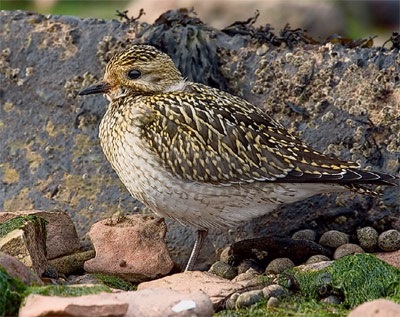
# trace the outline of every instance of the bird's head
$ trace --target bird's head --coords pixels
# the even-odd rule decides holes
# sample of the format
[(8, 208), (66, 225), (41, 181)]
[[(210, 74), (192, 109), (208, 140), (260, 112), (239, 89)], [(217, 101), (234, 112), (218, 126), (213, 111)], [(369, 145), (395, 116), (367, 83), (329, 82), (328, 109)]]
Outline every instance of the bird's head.
[(113, 100), (129, 95), (149, 95), (158, 93), (183, 89), (185, 83), (184, 79), (170, 57), (151, 46), (145, 45), (133, 45), (112, 57), (107, 66), (103, 81), (97, 84), (88, 87), (79, 92), (79, 95), (85, 95), (99, 93), (105, 93), (108, 99)]

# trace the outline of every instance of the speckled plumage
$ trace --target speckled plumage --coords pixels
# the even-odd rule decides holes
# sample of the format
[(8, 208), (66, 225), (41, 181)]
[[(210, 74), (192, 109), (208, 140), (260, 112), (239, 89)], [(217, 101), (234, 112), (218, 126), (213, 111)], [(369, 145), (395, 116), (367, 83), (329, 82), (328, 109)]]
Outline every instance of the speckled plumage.
[[(169, 57), (150, 46), (134, 45), (113, 57), (107, 66), (103, 82), (83, 90), (81, 94), (104, 92), (111, 103), (100, 125), (100, 139), (105, 155), (131, 194), (161, 216), (167, 216), (198, 228), (200, 239), (194, 249), (199, 249), (208, 229), (214, 227), (235, 226), (243, 222), (270, 212), (279, 204), (297, 201), (319, 193), (346, 190), (346, 186), (355, 188), (361, 184), (393, 184), (394, 176), (360, 170), (357, 164), (332, 158), (315, 151), (290, 134), (279, 124), (257, 107), (240, 98), (207, 86), (185, 81)], [(187, 268), (191, 268), (198, 252), (194, 250)]]

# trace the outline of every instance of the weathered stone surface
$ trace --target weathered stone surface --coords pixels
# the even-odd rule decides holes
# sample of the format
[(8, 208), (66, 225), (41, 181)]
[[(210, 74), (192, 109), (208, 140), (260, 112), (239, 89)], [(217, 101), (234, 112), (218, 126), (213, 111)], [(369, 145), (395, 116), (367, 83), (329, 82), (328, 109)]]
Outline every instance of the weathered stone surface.
[(235, 283), (207, 272), (189, 271), (188, 272), (180, 273), (165, 277), (160, 279), (142, 283), (138, 285), (138, 290), (158, 288), (164, 288), (186, 293), (194, 291), (202, 291), (208, 296), (213, 304), (215, 309), (222, 307), (223, 303), (227, 297), (247, 286), (246, 283)]
[[(140, 29), (139, 33), (127, 32), (130, 27), (117, 21), (107, 21), (60, 16), (46, 16), (19, 11), (11, 12), (1, 11), (0, 16), (1, 51), (0, 56), (0, 178), (4, 185), (0, 195), (0, 209), (7, 211), (37, 208), (43, 210), (66, 210), (76, 224), (79, 235), (83, 237), (90, 226), (101, 218), (109, 216), (117, 210), (132, 211), (141, 204), (132, 199), (104, 158), (97, 137), (99, 121), (105, 110), (106, 101), (101, 96), (83, 100), (76, 97), (76, 91), (101, 79), (105, 62), (115, 50), (126, 44), (126, 38), (155, 45), (172, 56), (186, 77), (195, 79), (244, 97), (262, 107), (291, 131), (318, 150), (369, 166), (374, 170), (397, 174), (399, 139), (395, 137), (399, 130), (396, 107), (400, 102), (400, 88), (397, 84), (399, 69), (399, 53), (379, 48), (359, 48), (349, 49), (336, 45), (306, 45), (293, 43), (293, 49), (257, 40), (249, 35), (231, 35), (209, 27), (161, 19), (159, 24)], [(381, 201), (353, 194), (319, 196), (276, 209), (273, 216), (268, 215), (237, 228), (229, 235), (211, 231), (199, 258), (199, 267), (204, 267), (215, 260), (214, 250), (240, 239), (270, 235), (287, 236), (311, 223), (319, 235), (328, 229), (349, 231), (368, 225), (384, 230), (391, 228), (400, 229), (398, 191), (394, 188), (384, 188)], [(195, 235), (175, 221), (168, 221), (167, 238), (172, 258), (182, 266), (187, 261)], [(338, 218), (347, 220), (339, 223)]]
[(88, 295), (77, 297), (71, 297), (45, 296), (33, 294), (29, 295), (26, 299), (25, 304), (21, 307), (18, 315), (21, 317), (42, 316), (93, 316), (104, 317), (111, 316), (120, 317), (125, 316), (128, 310), (129, 304), (119, 299), (118, 298), (117, 294), (101, 293), (94, 295)]
[(335, 230), (329, 230), (322, 235), (319, 241), (320, 244), (327, 247), (337, 248), (338, 247), (349, 242), (349, 235), (343, 232)]
[(8, 220), (19, 216), (28, 215), (33, 215), (43, 219), (46, 221), (46, 241), (47, 259), (53, 259), (74, 252), (80, 248), (80, 242), (74, 225), (69, 214), (61, 211), (53, 212), (49, 211), (31, 210), (26, 211), (6, 212), (0, 212), (0, 224)]
[(25, 265), (14, 257), (0, 251), (0, 267), (4, 268), (7, 273), (12, 277), (20, 280), (24, 283), (28, 285), (39, 284), (43, 284), (39, 277), (34, 273)]
[(117, 275), (127, 280), (135, 282), (153, 279), (168, 274), (174, 265), (169, 255), (165, 242), (166, 225), (163, 219), (155, 218), (150, 215), (134, 215), (125, 217), (119, 222), (112, 223), (107, 219), (94, 224), (90, 230), (89, 235), (93, 243), (96, 253), (96, 257), (85, 262), (84, 267), (87, 272), (96, 273), (103, 273)]
[(158, 317), (170, 316), (185, 317), (211, 317), (213, 313), (213, 309), (212, 304), (208, 297), (202, 292), (191, 292), (183, 293), (166, 289), (145, 289), (147, 290), (113, 293), (102, 293), (94, 295), (88, 295), (77, 297), (59, 297), (55, 296), (51, 297), (32, 294), (26, 298), (25, 305), (20, 308), (19, 317), (42, 316), (94, 316), (98, 317), (107, 316), (141, 317), (145, 316)]
[(275, 274), (283, 273), (286, 269), (289, 269), (295, 266), (292, 260), (288, 258), (276, 258), (270, 262), (266, 268), (265, 272), (268, 274), (270, 273)]
[(382, 252), (374, 253), (379, 259), (386, 262), (387, 263), (400, 269), (400, 250), (396, 251), (390, 252)]
[(357, 232), (357, 238), (361, 247), (365, 250), (369, 252), (373, 251), (377, 248), (378, 244), (378, 233), (374, 228), (370, 227), (363, 227), (365, 228), (358, 229)]
[(39, 222), (27, 221), (23, 226), (10, 232), (0, 239), (0, 251), (1, 251), (15, 257), (25, 265), (33, 270), (40, 276), (46, 271), (47, 265), (45, 239), (45, 233), (43, 227)]
[(87, 250), (89, 251), (78, 252), (61, 257), (48, 261), (48, 264), (52, 266), (56, 270), (58, 274), (69, 275), (75, 272), (79, 271), (83, 271), (84, 263), (91, 259), (95, 256), (95, 250)]
[(236, 300), (235, 307), (239, 309), (241, 308), (250, 306), (262, 300), (263, 298), (263, 294), (262, 290), (253, 290), (251, 291), (247, 291), (242, 293), (238, 296)]
[(384, 299), (379, 299), (373, 301), (364, 303), (360, 305), (355, 308), (349, 313), (348, 317), (396, 317), (400, 316), (400, 305), (388, 300)]
[(378, 244), (381, 249), (385, 251), (395, 251), (400, 249), (400, 233), (398, 230), (392, 229), (381, 233), (378, 238)]
[(333, 257), (334, 260), (341, 258), (345, 256), (354, 254), (359, 253), (363, 253), (365, 252), (359, 245), (350, 243), (345, 243), (347, 244), (340, 245), (335, 251)]

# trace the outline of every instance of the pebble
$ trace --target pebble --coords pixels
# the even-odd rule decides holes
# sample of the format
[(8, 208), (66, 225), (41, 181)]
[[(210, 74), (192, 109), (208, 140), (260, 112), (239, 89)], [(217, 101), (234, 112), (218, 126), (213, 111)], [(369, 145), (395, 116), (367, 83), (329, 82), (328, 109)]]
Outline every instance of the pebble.
[(232, 280), (233, 278), (237, 276), (237, 271), (235, 268), (228, 264), (220, 261), (218, 261), (214, 263), (209, 270), (209, 272), (226, 279)]
[(349, 242), (349, 236), (345, 233), (336, 230), (332, 230), (325, 232), (321, 237), (318, 243), (324, 246), (329, 247), (336, 248), (344, 244), (350, 243)]
[(335, 295), (331, 295), (327, 297), (320, 300), (321, 302), (329, 304), (339, 304), (341, 303), (340, 299), (336, 296)]
[(251, 268), (244, 273), (242, 273), (236, 276), (236, 277), (231, 281), (235, 283), (243, 281), (247, 281), (251, 280), (256, 277), (260, 276), (260, 274), (255, 270)]
[(220, 255), (220, 261), (224, 263), (225, 263), (229, 264), (232, 257), (232, 255), (230, 253), (231, 247), (229, 246), (222, 250), (222, 251)]
[(268, 274), (272, 273), (273, 274), (277, 274), (281, 273), (287, 269), (291, 268), (295, 266), (293, 262), (293, 261), (288, 258), (276, 258), (269, 263), (265, 270), (266, 273)]
[(285, 296), (287, 293), (285, 289), (281, 286), (277, 284), (273, 284), (267, 286), (262, 289), (263, 294), (266, 299), (268, 299), (272, 297), (274, 297), (276, 298)]
[(250, 306), (262, 300), (263, 298), (263, 294), (262, 290), (251, 290), (253, 291), (248, 291), (241, 294), (237, 297), (236, 304), (236, 308), (239, 309), (241, 308)]
[(333, 257), (334, 260), (336, 260), (345, 256), (358, 253), (364, 253), (365, 251), (358, 245), (350, 243), (349, 243), (339, 246), (335, 251)]
[(372, 227), (363, 227), (365, 228), (358, 229), (357, 232), (357, 236), (360, 246), (365, 250), (370, 252), (375, 250), (378, 245), (378, 232)]
[(249, 269), (251, 268), (257, 271), (258, 272), (262, 272), (262, 270), (256, 262), (252, 259), (245, 259), (237, 266), (238, 274), (244, 273), (245, 272)]
[(381, 233), (378, 238), (378, 242), (379, 248), (380, 248), (384, 251), (395, 251), (400, 249), (400, 232), (394, 229), (392, 229)]
[(226, 309), (229, 310), (234, 310), (236, 307), (236, 303), (238, 296), (239, 298), (240, 293), (236, 293), (238, 292), (234, 293), (227, 299), (227, 300), (225, 304)]
[(330, 261), (330, 258), (324, 255), (314, 255), (312, 256), (307, 260), (305, 264), (311, 264), (320, 262), (329, 261)]
[(314, 241), (316, 240), (316, 233), (314, 230), (308, 229), (304, 229), (296, 232), (292, 235), (292, 239), (300, 240), (299, 239)]
[(274, 297), (270, 297), (267, 302), (267, 309), (273, 308), (278, 306), (279, 302), (278, 298)]

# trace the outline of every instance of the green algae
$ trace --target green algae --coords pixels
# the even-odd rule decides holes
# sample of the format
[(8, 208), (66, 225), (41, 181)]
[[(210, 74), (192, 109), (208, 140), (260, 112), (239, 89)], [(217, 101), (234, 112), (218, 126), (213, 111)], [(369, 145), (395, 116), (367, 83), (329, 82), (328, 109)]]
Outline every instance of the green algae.
[(42, 218), (32, 215), (24, 215), (22, 216), (18, 216), (0, 224), (0, 238), (4, 237), (5, 236), (12, 231), (21, 227), (25, 224), (25, 223), (30, 221), (40, 225), (45, 233), (46, 231), (45, 230), (47, 221)]
[(136, 290), (136, 286), (124, 280), (123, 279), (113, 275), (97, 274), (92, 274), (92, 276), (103, 283), (107, 286), (111, 288), (124, 290), (125, 291), (129, 291)]
[(0, 316), (15, 316), (18, 312), (19, 306), (25, 295), (24, 294), (27, 288), (27, 286), (22, 282), (18, 280), (13, 278), (6, 272), (4, 268), (0, 267)]
[(294, 270), (294, 277), (300, 286), (301, 293), (309, 298), (317, 298), (328, 291), (335, 293), (342, 297), (344, 306), (351, 308), (365, 302), (380, 298), (386, 298), (400, 303), (400, 270), (380, 260), (373, 255), (369, 254), (357, 254), (355, 255), (347, 256), (337, 260), (330, 266), (317, 272), (302, 272)]
[(27, 295), (32, 294), (36, 294), (46, 296), (57, 296), (70, 297), (87, 295), (96, 294), (103, 292), (111, 292), (111, 290), (108, 286), (104, 285), (84, 286), (79, 286), (57, 285), (49, 285), (45, 286), (38, 286), (28, 287), (25, 293)]

